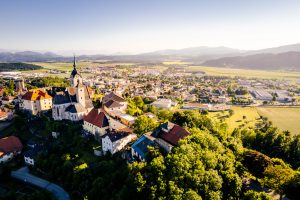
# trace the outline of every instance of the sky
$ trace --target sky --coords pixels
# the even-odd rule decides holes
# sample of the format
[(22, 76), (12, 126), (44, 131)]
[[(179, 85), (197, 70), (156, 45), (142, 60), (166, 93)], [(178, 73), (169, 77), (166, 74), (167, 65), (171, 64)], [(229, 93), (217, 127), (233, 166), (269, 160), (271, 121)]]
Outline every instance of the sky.
[(165, 49), (176, 49), (200, 46), (223, 46), (247, 50), (259, 49), (297, 43), (300, 43), (300, 0), (294, 0), (170, 0), (36, 0), (0, 0), (0, 49), (11, 50), (50, 51), (63, 54), (82, 53), (90, 54), (99, 53), (109, 54), (122, 53), (132, 54)]

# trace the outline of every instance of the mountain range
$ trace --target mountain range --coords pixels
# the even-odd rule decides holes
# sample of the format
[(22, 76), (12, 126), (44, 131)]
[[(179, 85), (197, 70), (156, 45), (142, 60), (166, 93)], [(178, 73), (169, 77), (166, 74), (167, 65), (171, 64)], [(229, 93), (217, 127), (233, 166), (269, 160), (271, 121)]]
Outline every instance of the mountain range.
[[(279, 70), (293, 70), (300, 71), (300, 43), (296, 44), (288, 45), (283, 46), (252, 51), (235, 49), (226, 47), (207, 47), (203, 46), (180, 49), (168, 49), (133, 55), (103, 55), (99, 54), (95, 55), (83, 55), (77, 56), (78, 60), (102, 61), (125, 62), (150, 63), (157, 63), (168, 60), (179, 60), (189, 62), (195, 65), (201, 65), (217, 67), (239, 68), (250, 69)], [(0, 62), (56, 62), (71, 61), (72, 57), (63, 56), (50, 52), (43, 53), (30, 51), (16, 52), (9, 52), (1, 49), (0, 54)]]

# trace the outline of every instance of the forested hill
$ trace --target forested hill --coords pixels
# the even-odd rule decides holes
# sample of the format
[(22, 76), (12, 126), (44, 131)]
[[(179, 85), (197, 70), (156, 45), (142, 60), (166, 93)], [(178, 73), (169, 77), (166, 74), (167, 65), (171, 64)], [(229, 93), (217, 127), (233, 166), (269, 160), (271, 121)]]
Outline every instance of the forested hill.
[(251, 69), (274, 70), (291, 70), (300, 71), (300, 52), (287, 52), (285, 53), (274, 54), (268, 53), (264, 53), (252, 55), (244, 56), (226, 57), (207, 61), (203, 63), (202, 64), (206, 66), (219, 67), (237, 68), (246, 69)]
[(0, 72), (9, 71), (18, 71), (35, 70), (42, 69), (42, 67), (37, 65), (25, 63), (0, 63)]

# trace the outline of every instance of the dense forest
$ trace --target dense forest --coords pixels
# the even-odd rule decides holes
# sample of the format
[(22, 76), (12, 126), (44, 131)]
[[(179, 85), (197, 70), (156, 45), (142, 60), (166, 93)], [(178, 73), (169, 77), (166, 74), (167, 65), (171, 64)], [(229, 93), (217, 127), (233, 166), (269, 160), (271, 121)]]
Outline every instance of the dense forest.
[(0, 63), (0, 72), (9, 71), (18, 71), (35, 70), (42, 69), (42, 67), (37, 65), (25, 63)]

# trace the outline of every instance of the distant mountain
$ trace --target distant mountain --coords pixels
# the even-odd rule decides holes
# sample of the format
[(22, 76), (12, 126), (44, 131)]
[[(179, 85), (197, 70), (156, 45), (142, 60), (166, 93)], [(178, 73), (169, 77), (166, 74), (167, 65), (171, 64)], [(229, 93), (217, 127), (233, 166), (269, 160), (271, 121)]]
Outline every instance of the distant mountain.
[[(204, 64), (209, 66), (224, 67), (246, 68), (253, 69), (299, 69), (298, 66), (300, 62), (298, 62), (300, 49), (300, 42), (299, 44), (295, 44), (252, 51), (241, 50), (225, 47), (209, 47), (203, 46), (180, 49), (168, 49), (133, 55), (103, 55), (99, 54), (93, 55), (77, 55), (78, 60), (124, 62), (128, 62), (145, 63), (149, 64), (154, 63), (158, 63), (169, 60), (178, 60), (190, 62), (196, 64)], [(0, 62), (55, 62), (72, 61), (73, 58), (59, 55), (49, 52), (43, 53), (30, 51), (16, 52), (8, 52), (4, 50), (0, 50)]]
[(195, 47), (180, 49), (174, 50), (176, 49), (169, 49), (157, 51), (141, 54), (140, 55), (159, 55), (178, 56), (186, 56), (191, 57), (209, 55), (236, 54), (246, 52), (241, 50), (225, 47), (211, 47), (201, 46), (199, 47)]
[(50, 52), (45, 53), (41, 53), (30, 51), (24, 51), (22, 52), (17, 52), (13, 53), (7, 52), (0, 52), (0, 62), (36, 62), (55, 61), (61, 61), (66, 60), (66, 58), (62, 56), (60, 56)]
[(287, 52), (300, 52), (300, 43), (296, 44), (294, 44), (281, 46), (272, 48), (268, 48), (259, 50), (252, 51), (248, 51), (247, 54), (253, 54), (268, 53), (277, 54)]
[(211, 60), (206, 61), (202, 63), (202, 65), (216, 67), (236, 68), (245, 69), (249, 69), (272, 70), (291, 70), (300, 71), (300, 52), (284, 52), (286, 53), (273, 54), (269, 53), (265, 53), (243, 56), (227, 57)]

